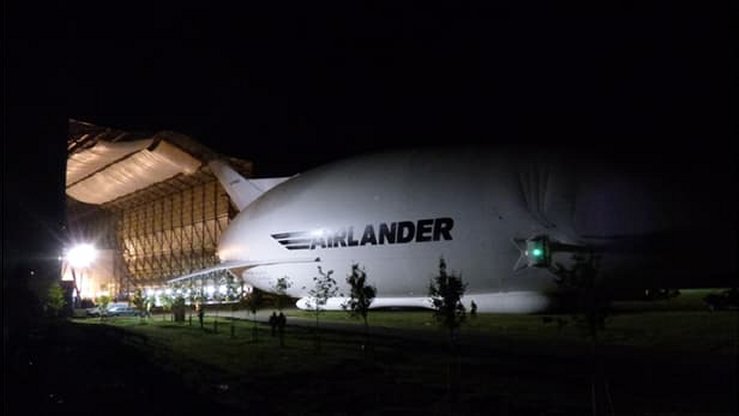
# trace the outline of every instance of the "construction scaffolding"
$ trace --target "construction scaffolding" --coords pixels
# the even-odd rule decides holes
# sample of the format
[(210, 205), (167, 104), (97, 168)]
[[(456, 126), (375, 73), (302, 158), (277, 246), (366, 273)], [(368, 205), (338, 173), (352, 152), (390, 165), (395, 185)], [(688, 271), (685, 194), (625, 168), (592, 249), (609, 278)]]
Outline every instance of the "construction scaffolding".
[(152, 186), (122, 199), (104, 205), (117, 219), (116, 233), (130, 281), (135, 287), (158, 286), (168, 279), (195, 271), (218, 263), (216, 248), (221, 234), (235, 214), (231, 208), (228, 196), (207, 167), (196, 174), (172, 179)]
[[(228, 160), (229, 164), (246, 177), (252, 176), (252, 162), (218, 155), (187, 137), (169, 131), (153, 135), (125, 133), (72, 120), (70, 124), (69, 150), (76, 163), (68, 163), (67, 193), (72, 200), (82, 198), (85, 203), (74, 201), (76, 209), (68, 210), (69, 233), (101, 242), (101, 247), (113, 249), (115, 259), (112, 280), (107, 286), (118, 297), (129, 297), (136, 289), (149, 290), (162, 290), (169, 279), (218, 264), (217, 247), (220, 236), (237, 213), (233, 207), (227, 194), (209, 168), (206, 162), (215, 157)], [(165, 179), (145, 183), (150, 177), (158, 178), (175, 164), (173, 159), (194, 161)], [(138, 165), (132, 167), (132, 162), (140, 159), (150, 164), (145, 172), (138, 172)], [(211, 276), (210, 280), (219, 281), (221, 276)], [(156, 154), (163, 147), (167, 153)], [(157, 158), (169, 158), (160, 163)], [(106, 187), (97, 192), (96, 187)]]

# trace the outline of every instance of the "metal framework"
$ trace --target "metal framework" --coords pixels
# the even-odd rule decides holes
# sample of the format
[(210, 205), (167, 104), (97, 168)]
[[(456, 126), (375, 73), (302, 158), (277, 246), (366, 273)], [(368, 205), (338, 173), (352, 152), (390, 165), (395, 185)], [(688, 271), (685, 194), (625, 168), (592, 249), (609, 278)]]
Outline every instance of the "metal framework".
[(235, 213), (231, 207), (228, 196), (208, 168), (204, 167), (195, 174), (187, 176), (181, 175), (102, 206), (113, 213), (117, 220), (116, 234), (128, 275), (127, 284), (135, 287), (162, 286), (167, 279), (192, 272), (218, 263), (216, 249), (220, 236)]
[[(109, 292), (127, 296), (138, 288), (162, 288), (168, 279), (217, 264), (217, 243), (222, 233), (236, 213), (227, 194), (204, 162), (196, 173), (181, 174), (101, 205), (93, 206), (73, 201), (69, 205), (75, 208), (67, 212), (69, 228), (78, 233), (82, 230), (88, 235), (97, 235), (97, 241), (104, 241), (104, 246), (115, 250), (114, 267), (114, 283)], [(138, 139), (153, 136), (143, 133), (131, 133), (98, 126), (70, 119), (69, 155), (90, 148), (99, 140), (114, 142)], [(172, 132), (158, 132), (154, 137), (169, 141), (203, 162), (220, 156), (188, 137)], [(248, 178), (252, 173), (252, 162), (227, 157), (232, 167)], [(221, 276), (211, 276), (212, 280), (219, 280)]]

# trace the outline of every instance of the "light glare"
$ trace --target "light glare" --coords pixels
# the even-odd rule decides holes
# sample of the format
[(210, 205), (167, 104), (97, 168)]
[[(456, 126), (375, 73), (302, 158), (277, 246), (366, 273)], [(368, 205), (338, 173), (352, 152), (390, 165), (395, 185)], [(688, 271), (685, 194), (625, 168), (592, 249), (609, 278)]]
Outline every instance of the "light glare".
[(80, 244), (71, 248), (67, 253), (67, 259), (72, 267), (86, 267), (90, 265), (97, 257), (97, 251), (92, 244)]

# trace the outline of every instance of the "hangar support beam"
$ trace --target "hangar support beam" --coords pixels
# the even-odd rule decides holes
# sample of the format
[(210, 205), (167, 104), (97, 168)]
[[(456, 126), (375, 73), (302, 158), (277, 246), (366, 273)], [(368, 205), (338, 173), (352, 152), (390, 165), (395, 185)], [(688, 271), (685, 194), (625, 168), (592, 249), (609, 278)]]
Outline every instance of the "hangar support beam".
[(218, 263), (217, 244), (221, 234), (230, 221), (229, 198), (214, 176), (204, 169), (197, 174), (198, 178), (191, 178), (187, 181), (175, 181), (165, 185), (157, 185), (142, 191), (150, 196), (135, 195), (120, 201), (114, 201), (105, 207), (115, 212), (119, 218), (116, 231), (131, 281), (134, 286), (156, 286), (170, 278), (189, 273)]

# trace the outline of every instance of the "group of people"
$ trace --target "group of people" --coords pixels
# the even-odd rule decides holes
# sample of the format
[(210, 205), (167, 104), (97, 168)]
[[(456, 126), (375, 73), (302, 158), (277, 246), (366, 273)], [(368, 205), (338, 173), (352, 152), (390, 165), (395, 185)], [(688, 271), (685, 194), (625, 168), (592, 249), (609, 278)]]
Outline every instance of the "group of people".
[(282, 334), (284, 330), (286, 323), (286, 318), (284, 314), (280, 311), (279, 315), (273, 312), (269, 319), (269, 323), (271, 328), (271, 334), (273, 337), (276, 335), (276, 331), (279, 330), (280, 334)]
[[(276, 312), (273, 312), (269, 319), (269, 323), (271, 328), (271, 334), (274, 338), (278, 330), (282, 337), (286, 323), (286, 317), (281, 310), (278, 315)], [(204, 312), (204, 307), (200, 304), (196, 304), (195, 309), (196, 309), (199, 322), (201, 328), (203, 328)]]

